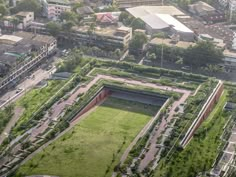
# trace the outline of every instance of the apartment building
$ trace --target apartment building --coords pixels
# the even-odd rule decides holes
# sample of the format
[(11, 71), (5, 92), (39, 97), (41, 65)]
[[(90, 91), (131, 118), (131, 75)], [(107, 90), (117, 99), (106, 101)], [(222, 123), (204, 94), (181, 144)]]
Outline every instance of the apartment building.
[(156, 5), (160, 5), (162, 4), (162, 0), (115, 0), (119, 7), (120, 8), (130, 8), (132, 7), (145, 5), (148, 6), (148, 5), (152, 6)]
[(61, 33), (60, 37), (59, 37), (58, 41), (61, 42), (66, 40), (75, 45), (82, 46), (80, 45), (92, 46), (96, 46), (103, 49), (108, 50), (114, 50), (118, 48), (122, 50), (128, 48), (129, 41), (132, 39), (132, 29), (127, 27), (122, 26), (122, 27), (111, 26), (107, 27), (97, 27), (92, 32), (89, 26), (82, 26), (80, 27), (73, 27), (72, 30), (73, 32), (69, 34), (67, 33)]
[(41, 63), (47, 58), (55, 52), (57, 46), (57, 42), (55, 38), (50, 36), (42, 35), (38, 35), (21, 31), (22, 32), (17, 32), (12, 35), (4, 35), (0, 36), (0, 91), (1, 93), (6, 89), (14, 85), (19, 81), (31, 70)]
[(43, 8), (43, 12), (44, 16), (45, 16), (50, 19), (54, 20), (58, 19), (61, 14), (66, 11), (71, 11), (71, 6), (69, 1), (67, 0), (42, 0)]

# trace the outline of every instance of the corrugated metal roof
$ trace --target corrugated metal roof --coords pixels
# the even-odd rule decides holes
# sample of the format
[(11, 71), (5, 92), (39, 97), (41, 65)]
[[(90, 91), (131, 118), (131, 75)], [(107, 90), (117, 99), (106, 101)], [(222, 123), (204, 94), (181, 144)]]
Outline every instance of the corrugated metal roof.
[(193, 31), (191, 30), (183, 24), (170, 15), (166, 14), (151, 14), (153, 15), (148, 15), (140, 18), (152, 28), (155, 29), (164, 29), (170, 27), (174, 28), (177, 31), (189, 33), (193, 33)]
[(159, 18), (156, 14), (151, 14), (153, 15), (147, 15), (143, 17), (141, 17), (142, 20), (153, 29), (164, 29), (169, 27), (169, 26), (166, 22)]
[(183, 24), (170, 15), (166, 14), (156, 14), (157, 18), (158, 17), (166, 23), (173, 27), (176, 31), (184, 32), (189, 33), (193, 33), (193, 31), (191, 30)]
[(185, 14), (175, 7), (173, 6), (136, 6), (138, 7), (128, 8), (125, 10), (127, 11), (132, 15), (137, 18), (140, 18), (144, 16), (158, 13), (159, 14), (168, 14), (174, 16), (178, 16), (185, 15)]

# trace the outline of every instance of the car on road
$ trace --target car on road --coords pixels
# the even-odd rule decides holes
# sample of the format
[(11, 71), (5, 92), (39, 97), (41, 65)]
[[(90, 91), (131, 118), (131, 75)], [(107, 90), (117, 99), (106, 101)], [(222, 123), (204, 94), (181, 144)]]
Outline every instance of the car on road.
[(22, 91), (24, 89), (19, 88), (16, 90), (16, 94)]

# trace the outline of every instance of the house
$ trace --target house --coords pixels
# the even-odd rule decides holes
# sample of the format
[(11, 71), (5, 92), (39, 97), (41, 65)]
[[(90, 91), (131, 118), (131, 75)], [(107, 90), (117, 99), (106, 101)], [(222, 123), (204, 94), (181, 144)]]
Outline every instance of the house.
[(120, 17), (121, 12), (103, 12), (101, 13), (96, 13), (96, 19), (97, 23), (105, 25), (108, 25), (117, 24), (119, 20), (119, 15)]

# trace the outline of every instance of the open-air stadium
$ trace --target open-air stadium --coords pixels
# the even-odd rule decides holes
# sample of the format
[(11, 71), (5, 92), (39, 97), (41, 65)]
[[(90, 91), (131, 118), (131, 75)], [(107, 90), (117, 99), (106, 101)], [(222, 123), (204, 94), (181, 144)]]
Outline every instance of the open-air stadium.
[[(77, 57), (78, 63), (72, 66), (73, 72), (67, 80), (49, 81), (46, 87), (32, 89), (16, 102), (15, 109), (22, 108), (22, 113), (14, 126), (10, 130), (11, 141), (3, 141), (0, 148), (1, 152), (0, 164), (1, 168), (0, 175), (14, 174), (16, 176), (47, 175), (67, 177), (79, 176), (83, 177), (118, 176), (126, 174), (134, 174), (138, 172), (144, 174), (153, 173), (158, 177), (174, 169), (176, 174), (180, 174), (177, 166), (182, 164), (182, 160), (174, 166), (166, 161), (166, 159), (173, 160), (177, 158), (187, 160), (184, 155), (192, 148), (197, 147), (192, 150), (193, 155), (198, 148), (196, 141), (202, 141), (204, 151), (196, 163), (206, 160), (208, 161), (204, 168), (210, 169), (213, 162), (217, 157), (217, 149), (221, 130), (231, 114), (220, 113), (228, 95), (223, 86), (223, 82), (213, 78), (181, 72), (123, 62), (100, 60), (78, 56), (77, 52), (72, 53), (67, 58)], [(202, 137), (202, 130), (207, 127), (214, 141), (211, 145), (211, 150), (207, 149), (209, 145)], [(66, 59), (63, 65), (59, 66), (57, 73), (65, 71), (70, 60)], [(210, 126), (219, 133), (212, 135)], [(211, 125), (215, 121), (219, 123)], [(223, 116), (218, 118), (218, 114)], [(191, 167), (186, 166), (186, 170)]]

